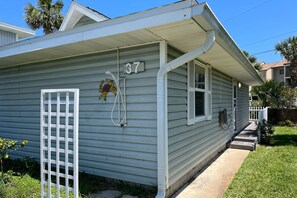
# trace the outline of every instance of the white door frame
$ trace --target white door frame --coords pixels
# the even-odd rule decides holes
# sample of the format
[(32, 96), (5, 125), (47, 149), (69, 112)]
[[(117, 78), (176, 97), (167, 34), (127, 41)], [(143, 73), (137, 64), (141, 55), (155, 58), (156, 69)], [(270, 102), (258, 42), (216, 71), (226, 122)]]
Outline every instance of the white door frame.
[(237, 87), (238, 81), (236, 79), (232, 79), (232, 119), (233, 133), (234, 135), (237, 131), (237, 114), (238, 98), (238, 85)]

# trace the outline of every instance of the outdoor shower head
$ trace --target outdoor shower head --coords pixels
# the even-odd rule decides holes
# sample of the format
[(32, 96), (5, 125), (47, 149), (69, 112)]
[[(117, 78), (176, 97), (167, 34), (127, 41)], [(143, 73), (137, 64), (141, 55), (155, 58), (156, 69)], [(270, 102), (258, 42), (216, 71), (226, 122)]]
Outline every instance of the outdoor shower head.
[(110, 71), (106, 71), (105, 74), (107, 75), (111, 75), (112, 73)]
[(111, 75), (113, 79), (116, 83), (116, 87), (117, 85), (117, 80), (113, 74), (111, 73), (113, 72), (107, 71), (104, 73), (107, 75)]

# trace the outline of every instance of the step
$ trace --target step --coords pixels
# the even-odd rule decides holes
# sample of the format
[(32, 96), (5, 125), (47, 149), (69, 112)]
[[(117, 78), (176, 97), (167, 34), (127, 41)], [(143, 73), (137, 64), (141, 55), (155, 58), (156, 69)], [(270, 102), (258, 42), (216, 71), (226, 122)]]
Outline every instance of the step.
[(249, 142), (253, 142), (251, 143), (257, 142), (257, 137), (248, 136), (250, 137), (244, 136), (236, 136), (234, 139), (234, 141), (238, 141)]
[(249, 150), (251, 151), (255, 150), (255, 143), (249, 142), (236, 141), (232, 141), (230, 145), (230, 148), (239, 149), (245, 150)]

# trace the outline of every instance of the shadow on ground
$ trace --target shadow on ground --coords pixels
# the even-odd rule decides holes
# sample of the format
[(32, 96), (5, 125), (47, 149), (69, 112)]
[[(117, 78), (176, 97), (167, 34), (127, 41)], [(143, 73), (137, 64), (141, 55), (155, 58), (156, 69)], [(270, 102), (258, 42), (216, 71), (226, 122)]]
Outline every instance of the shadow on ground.
[[(116, 180), (98, 176), (92, 175), (83, 172), (79, 172), (79, 190), (83, 197), (95, 197), (91, 195), (95, 193), (114, 191), (120, 195), (112, 197), (122, 197), (122, 195), (130, 195), (130, 197), (136, 196), (140, 198), (153, 197), (156, 195), (156, 188), (154, 187), (139, 185), (132, 183)], [(33, 158), (26, 157), (23, 159), (13, 159), (15, 160), (8, 159), (4, 161), (4, 172), (11, 171), (13, 175), (19, 176), (27, 174), (31, 177), (35, 179), (40, 180), (40, 166), (38, 162)], [(61, 184), (64, 185), (66, 181), (61, 178), (60, 179)], [(55, 182), (55, 178), (52, 178), (52, 181)], [(106, 196), (94, 196), (97, 197), (106, 197)], [(72, 180), (70, 180), (70, 185), (72, 185)], [(55, 171), (53, 167), (52, 171)], [(107, 196), (109, 198), (112, 196)]]
[(297, 147), (297, 135), (278, 134), (276, 134), (271, 137), (271, 145), (274, 146), (281, 146), (292, 145)]

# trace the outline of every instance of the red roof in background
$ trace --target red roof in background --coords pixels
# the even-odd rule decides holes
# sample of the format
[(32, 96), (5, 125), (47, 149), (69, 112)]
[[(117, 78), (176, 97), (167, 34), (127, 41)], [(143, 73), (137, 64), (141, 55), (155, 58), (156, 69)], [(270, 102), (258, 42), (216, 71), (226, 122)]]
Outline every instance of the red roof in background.
[(282, 67), (287, 64), (288, 64), (290, 63), (286, 60), (284, 59), (279, 62), (276, 62), (265, 64), (262, 65), (262, 69), (260, 70), (265, 71), (272, 68)]

